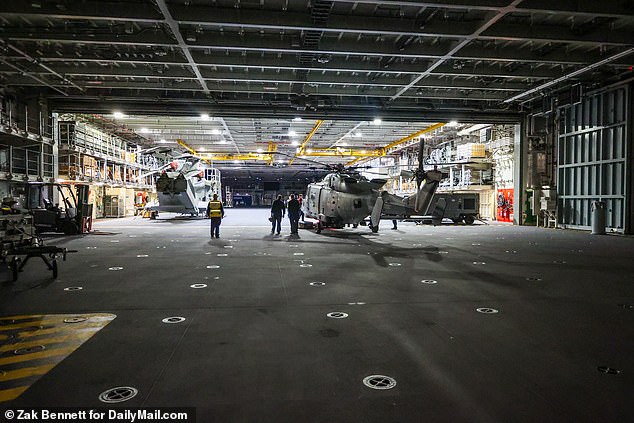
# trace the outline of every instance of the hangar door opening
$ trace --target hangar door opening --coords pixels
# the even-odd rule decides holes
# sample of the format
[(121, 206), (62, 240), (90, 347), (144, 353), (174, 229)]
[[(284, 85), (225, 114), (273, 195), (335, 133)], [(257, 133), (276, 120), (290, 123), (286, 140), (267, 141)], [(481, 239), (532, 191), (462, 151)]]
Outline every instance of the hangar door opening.
[(606, 203), (606, 228), (618, 232), (623, 232), (625, 222), (627, 161), (626, 138), (629, 129), (627, 123), (628, 112), (627, 108), (629, 91), (626, 85), (609, 91), (585, 97), (581, 102), (559, 109), (558, 159), (559, 223), (571, 228), (589, 229), (591, 224), (591, 202), (598, 200)]

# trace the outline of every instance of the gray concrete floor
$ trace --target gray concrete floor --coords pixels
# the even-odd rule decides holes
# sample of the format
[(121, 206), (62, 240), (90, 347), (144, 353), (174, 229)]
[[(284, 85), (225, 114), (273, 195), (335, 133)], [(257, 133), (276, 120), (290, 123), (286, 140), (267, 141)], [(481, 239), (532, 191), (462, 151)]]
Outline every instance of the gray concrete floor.
[[(41, 263), (31, 262), (17, 283), (3, 283), (0, 293), (1, 314), (113, 313), (117, 318), (30, 387), (11, 405), (102, 406), (96, 397), (107, 388), (124, 385), (137, 387), (139, 395), (121, 406), (195, 406), (201, 422), (631, 422), (634, 390), (634, 239), (615, 236), (593, 236), (588, 233), (502, 225), (448, 226), (435, 227), (401, 223), (395, 232), (387, 220), (377, 235), (365, 228), (324, 231), (321, 235), (302, 229), (298, 238), (290, 238), (287, 220), (281, 237), (271, 237), (267, 210), (230, 210), (221, 228), (221, 239), (209, 240), (209, 220), (127, 218), (98, 222), (96, 234), (54, 240), (57, 245), (79, 250), (60, 265), (59, 279), (52, 281)], [(375, 374), (392, 376), (398, 383), (392, 390), (372, 390), (362, 384), (364, 377)], [(161, 318), (183, 315), (184, 323), (163, 324)], [(325, 314), (336, 311), (349, 313), (346, 319), (331, 319)], [(621, 374), (600, 373), (599, 365), (619, 369)], [(497, 314), (477, 313), (476, 308), (497, 308)], [(68, 286), (83, 286), (82, 291), (63, 291)], [(189, 288), (198, 282), (209, 285), (202, 289)]]

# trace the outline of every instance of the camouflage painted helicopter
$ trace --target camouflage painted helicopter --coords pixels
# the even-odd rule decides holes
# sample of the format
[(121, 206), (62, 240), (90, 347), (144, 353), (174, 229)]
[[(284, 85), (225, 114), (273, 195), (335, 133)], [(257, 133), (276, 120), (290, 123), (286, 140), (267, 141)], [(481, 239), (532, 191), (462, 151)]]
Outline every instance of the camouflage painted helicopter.
[[(309, 184), (303, 206), (305, 216), (317, 220), (317, 234), (325, 227), (342, 228), (349, 223), (356, 227), (370, 215), (370, 229), (376, 233), (381, 219), (393, 219), (426, 214), (434, 194), (443, 176), (441, 172), (436, 170), (424, 171), (422, 154), (419, 152), (419, 167), (410, 174), (417, 180), (417, 193), (408, 197), (402, 197), (380, 191), (387, 181), (386, 179), (368, 179), (352, 168), (337, 167), (320, 182)], [(419, 151), (422, 152), (422, 140)]]

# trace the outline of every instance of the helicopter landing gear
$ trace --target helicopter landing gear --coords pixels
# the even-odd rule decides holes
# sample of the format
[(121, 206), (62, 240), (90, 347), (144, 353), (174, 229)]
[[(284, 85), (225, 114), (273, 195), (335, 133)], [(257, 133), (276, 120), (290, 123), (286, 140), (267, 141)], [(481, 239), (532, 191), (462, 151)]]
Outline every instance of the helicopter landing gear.
[(323, 228), (321, 222), (318, 222), (317, 225), (316, 233), (319, 234), (321, 233)]
[(374, 226), (371, 220), (368, 225), (369, 228), (371, 229), (372, 233), (377, 233), (379, 228), (378, 225)]
[(353, 228), (358, 228), (358, 224), (353, 224)]

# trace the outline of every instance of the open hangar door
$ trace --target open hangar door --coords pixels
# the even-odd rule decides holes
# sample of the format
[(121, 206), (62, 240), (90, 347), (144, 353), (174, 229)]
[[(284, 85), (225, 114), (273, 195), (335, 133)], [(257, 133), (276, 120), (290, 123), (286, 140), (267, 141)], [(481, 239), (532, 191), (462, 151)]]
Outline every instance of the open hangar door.
[(606, 206), (606, 229), (615, 232), (631, 232), (631, 225), (627, 220), (632, 208), (628, 205), (628, 178), (631, 171), (631, 120), (630, 116), (631, 88), (625, 84), (608, 90), (584, 96), (579, 102), (558, 108), (557, 154), (558, 210), (558, 223), (567, 228), (590, 229), (591, 223), (591, 206), (593, 201), (603, 201)]
[(633, 228), (632, 203), (634, 199), (632, 181), (632, 107), (631, 84), (623, 83), (583, 94), (579, 85), (560, 92), (557, 96), (544, 97), (539, 111), (527, 116), (526, 133), (526, 168), (522, 173), (529, 194), (527, 204), (532, 203), (539, 225), (573, 229), (590, 230), (592, 223), (592, 202), (599, 201), (604, 203), (606, 215), (606, 230), (610, 232), (630, 234)]

